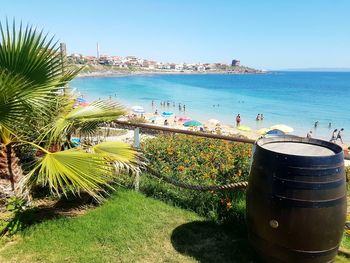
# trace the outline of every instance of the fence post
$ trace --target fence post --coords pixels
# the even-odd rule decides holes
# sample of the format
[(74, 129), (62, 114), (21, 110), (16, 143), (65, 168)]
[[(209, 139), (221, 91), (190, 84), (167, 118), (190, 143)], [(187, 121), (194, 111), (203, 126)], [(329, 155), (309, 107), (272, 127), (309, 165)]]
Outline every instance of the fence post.
[[(136, 127), (134, 131), (134, 148), (139, 149), (140, 147), (140, 128), (138, 127)], [(140, 172), (138, 168), (135, 175), (134, 185), (135, 191), (139, 191), (140, 174)]]
[(133, 146), (138, 149), (140, 146), (140, 128), (138, 127), (136, 127), (134, 131), (134, 144)]

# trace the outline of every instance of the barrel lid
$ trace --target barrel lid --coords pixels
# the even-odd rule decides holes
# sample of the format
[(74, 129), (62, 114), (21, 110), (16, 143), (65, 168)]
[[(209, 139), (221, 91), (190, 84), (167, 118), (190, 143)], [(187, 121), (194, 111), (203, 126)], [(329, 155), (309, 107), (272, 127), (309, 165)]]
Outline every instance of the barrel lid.
[(257, 141), (257, 145), (269, 151), (270, 151), (282, 154), (297, 156), (307, 156), (322, 157), (333, 156), (341, 152), (342, 152), (342, 148), (336, 144), (321, 140), (316, 139), (312, 139), (293, 136), (280, 136), (276, 137), (268, 138), (263, 138)]

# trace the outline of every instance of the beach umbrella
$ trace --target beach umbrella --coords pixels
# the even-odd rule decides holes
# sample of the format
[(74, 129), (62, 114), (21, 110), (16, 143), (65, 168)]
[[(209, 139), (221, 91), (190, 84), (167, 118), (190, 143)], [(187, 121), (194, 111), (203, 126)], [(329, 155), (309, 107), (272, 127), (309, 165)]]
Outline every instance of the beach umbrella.
[(295, 130), (291, 127), (283, 124), (279, 124), (277, 125), (272, 126), (269, 128), (273, 129), (277, 129), (285, 133), (289, 133), (294, 131)]
[(87, 102), (82, 102), (80, 103), (79, 104), (79, 105), (85, 107), (89, 105), (89, 103)]
[(89, 103), (84, 98), (80, 97), (79, 96), (76, 100), (78, 104), (79, 105), (84, 107), (89, 105)]
[(181, 122), (186, 122), (191, 120), (191, 118), (186, 116), (182, 116), (184, 117), (181, 117), (177, 120)]
[(272, 135), (281, 136), (286, 134), (282, 131), (278, 129), (273, 129), (269, 131), (265, 134), (268, 135)]
[(262, 128), (258, 130), (258, 133), (262, 135), (263, 135), (270, 131), (272, 129), (268, 128)]
[(163, 117), (169, 117), (173, 115), (174, 115), (174, 113), (170, 111), (164, 111), (162, 114)]
[(202, 123), (196, 120), (192, 120), (185, 122), (183, 125), (183, 126), (188, 127), (194, 127), (201, 126), (202, 124)]
[(208, 123), (215, 125), (220, 124), (220, 121), (216, 119), (210, 119), (209, 118)]
[(82, 103), (87, 102), (84, 98), (80, 97), (79, 97), (75, 100), (79, 103)]
[(135, 106), (134, 106), (131, 108), (133, 112), (141, 114), (146, 112), (145, 111), (143, 107), (137, 105)]
[(247, 131), (248, 132), (252, 130), (250, 127), (243, 125), (241, 125), (237, 127), (237, 129), (243, 131)]

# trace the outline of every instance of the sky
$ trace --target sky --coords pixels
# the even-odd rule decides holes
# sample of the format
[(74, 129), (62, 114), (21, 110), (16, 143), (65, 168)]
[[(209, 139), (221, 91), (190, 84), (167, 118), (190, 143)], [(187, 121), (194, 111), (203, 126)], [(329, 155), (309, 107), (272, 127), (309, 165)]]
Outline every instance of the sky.
[(0, 20), (13, 19), (31, 24), (52, 34), (61, 42), (66, 42), (68, 53), (80, 53), (86, 55), (96, 55), (96, 42), (100, 47), (100, 54), (124, 56), (130, 55), (164, 62), (191, 63), (219, 62), (228, 63), (233, 59), (240, 59), (242, 65), (263, 69), (326, 68), (350, 68), (350, 0), (214, 0), (210, 1), (202, 0), (129, 0), (125, 1), (113, 0), (61, 0), (57, 1), (37, 0), (1, 0), (0, 9)]

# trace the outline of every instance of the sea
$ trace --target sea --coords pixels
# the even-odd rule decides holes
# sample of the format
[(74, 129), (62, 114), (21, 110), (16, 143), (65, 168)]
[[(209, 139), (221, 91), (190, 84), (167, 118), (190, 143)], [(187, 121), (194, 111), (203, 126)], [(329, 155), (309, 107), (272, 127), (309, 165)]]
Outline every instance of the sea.
[[(241, 114), (241, 124), (256, 129), (265, 128), (278, 124), (284, 124), (294, 128), (294, 135), (305, 136), (311, 130), (314, 137), (329, 140), (334, 129), (344, 128), (343, 137), (346, 142), (350, 142), (350, 72), (270, 72), (265, 74), (173, 74), (139, 75), (119, 77), (90, 77), (78, 78), (72, 81), (71, 87), (76, 89), (83, 97), (90, 101), (101, 99), (110, 99), (115, 100), (127, 107), (138, 105), (143, 107), (147, 112), (155, 112), (172, 111), (178, 117), (187, 116), (200, 121), (211, 119), (216, 119), (224, 123), (234, 126), (236, 114)], [(264, 114), (264, 121), (256, 121), (257, 114)], [(160, 102), (169, 102), (170, 106), (160, 106)], [(179, 112), (179, 102), (182, 108)], [(185, 104), (185, 112), (182, 110)]]

